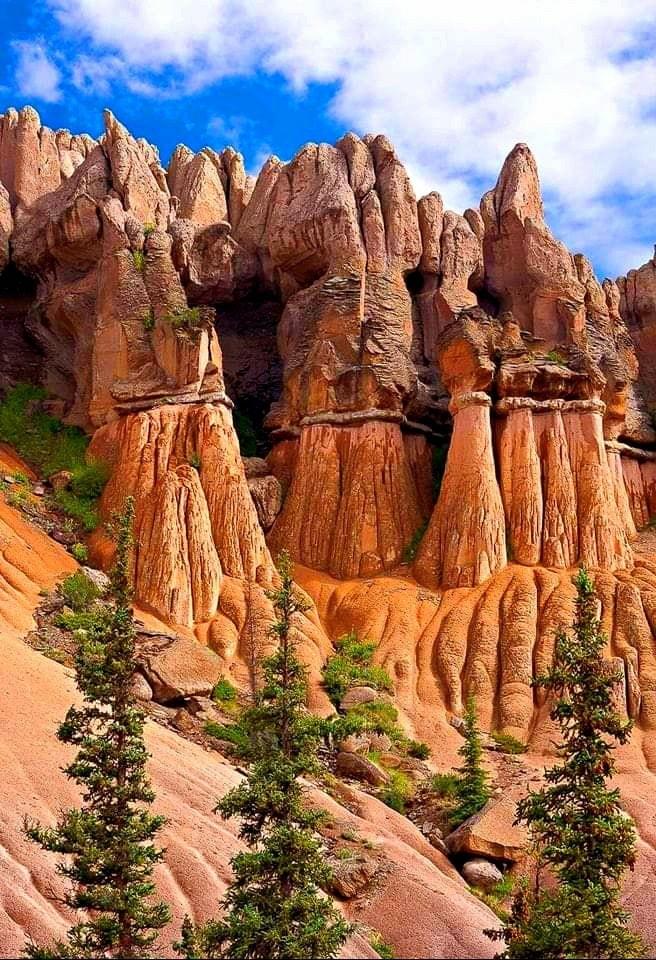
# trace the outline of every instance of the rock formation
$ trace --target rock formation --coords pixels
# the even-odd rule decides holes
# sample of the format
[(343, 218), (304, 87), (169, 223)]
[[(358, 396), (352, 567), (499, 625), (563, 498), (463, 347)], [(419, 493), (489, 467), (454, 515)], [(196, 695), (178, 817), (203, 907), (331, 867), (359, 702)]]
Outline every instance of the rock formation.
[[(253, 181), (236, 151), (177, 147), (165, 171), (154, 147), (133, 137), (108, 111), (100, 140), (44, 128), (30, 107), (0, 119), (0, 269), (34, 289), (30, 308), (13, 307), (12, 321), (32, 343), (33, 365), (69, 422), (93, 433), (89, 454), (111, 468), (101, 507), (106, 518), (131, 494), (137, 503), (136, 597), (141, 605), (207, 644), (235, 669), (245, 669), (249, 647), (265, 645), (272, 612), (265, 593), (275, 577), (272, 554), (285, 547), (312, 575), (303, 576), (317, 604), (300, 625), (315, 673), (342, 618), (327, 602), (336, 577), (360, 603), (364, 592), (376, 595), (384, 625), (370, 623), (347, 603), (353, 621), (380, 639), (383, 658), (390, 622), (404, 635), (394, 670), (398, 696), (418, 685), (404, 705), (410, 721), (422, 727), (424, 704), (439, 705), (440, 723), (459, 710), (468, 691), (476, 691), (488, 724), (527, 737), (540, 710), (529, 685), (536, 658), (548, 659), (553, 628), (569, 616), (569, 571), (581, 561), (600, 573), (612, 650), (625, 664), (627, 713), (650, 725), (651, 560), (631, 545), (656, 511), (656, 437), (649, 413), (656, 398), (651, 341), (656, 295), (654, 263), (600, 285), (584, 256), (570, 254), (545, 223), (536, 162), (526, 145), (516, 145), (478, 210), (445, 211), (439, 193), (416, 199), (407, 174), (386, 137), (346, 135), (334, 145), (308, 144), (286, 165), (271, 157)], [(96, 558), (109, 563), (108, 541), (99, 529), (90, 543)], [(249, 450), (240, 449), (235, 428), (250, 416)], [(414, 666), (413, 644), (430, 658), (430, 669)], [(448, 445), (443, 478), (432, 475)], [(396, 592), (405, 597), (403, 615), (394, 609)], [(1, 382), (16, 376), (8, 358)], [(440, 613), (429, 630), (426, 610)], [(636, 630), (625, 638), (626, 618)]]

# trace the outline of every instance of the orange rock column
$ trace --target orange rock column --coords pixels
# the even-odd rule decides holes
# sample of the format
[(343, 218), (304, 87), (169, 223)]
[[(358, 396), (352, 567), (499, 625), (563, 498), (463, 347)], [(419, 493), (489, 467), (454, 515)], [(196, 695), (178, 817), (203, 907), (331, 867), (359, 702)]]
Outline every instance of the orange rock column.
[(359, 424), (339, 425), (332, 423), (309, 424), (302, 427), (298, 452), (292, 482), (281, 513), (270, 534), (270, 545), (274, 553), (284, 546), (298, 562), (343, 578), (373, 575), (391, 567), (400, 561), (403, 550), (425, 518), (419, 504), (417, 488), (399, 424), (377, 420), (369, 420)]
[(624, 523), (617, 508), (614, 485), (605, 450), (602, 420), (603, 404), (598, 400), (567, 402), (563, 416), (573, 472), (576, 484), (579, 537), (579, 559), (589, 567), (607, 570), (630, 569), (633, 565), (633, 558)]
[(417, 579), (428, 586), (471, 586), (481, 583), (506, 564), (505, 520), (502, 500), (496, 476), (490, 420), (490, 399), (486, 393), (475, 392), (459, 396), (450, 403), (454, 418), (453, 432), (439, 498), (426, 533), (422, 541), (414, 568)]

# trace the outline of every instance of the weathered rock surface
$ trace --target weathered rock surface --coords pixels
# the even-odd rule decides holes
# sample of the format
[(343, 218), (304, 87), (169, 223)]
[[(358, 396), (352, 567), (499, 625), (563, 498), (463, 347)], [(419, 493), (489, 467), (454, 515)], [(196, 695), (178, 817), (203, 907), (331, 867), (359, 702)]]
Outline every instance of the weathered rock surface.
[[(474, 862), (478, 863), (478, 858), (488, 858), (507, 861), (514, 861), (520, 858), (526, 846), (526, 831), (514, 824), (516, 815), (517, 791), (513, 791), (497, 800), (492, 800), (477, 814), (467, 820), (445, 838), (446, 846), (451, 854), (464, 855), (475, 858)], [(474, 882), (468, 878), (463, 868), (463, 874), (470, 884)], [(491, 879), (492, 886), (500, 877), (496, 880)]]
[(490, 891), (499, 883), (503, 880), (503, 875), (496, 865), (487, 860), (480, 858), (475, 858), (465, 862), (462, 867), (461, 871), (464, 878), (469, 885), (485, 891)]
[(390, 778), (387, 773), (367, 758), (352, 752), (341, 752), (337, 754), (336, 769), (341, 776), (365, 782), (375, 786), (380, 786), (388, 783)]
[(139, 646), (138, 657), (141, 669), (152, 691), (153, 699), (162, 703), (211, 693), (221, 673), (221, 662), (215, 654), (195, 641), (181, 637), (150, 638)]

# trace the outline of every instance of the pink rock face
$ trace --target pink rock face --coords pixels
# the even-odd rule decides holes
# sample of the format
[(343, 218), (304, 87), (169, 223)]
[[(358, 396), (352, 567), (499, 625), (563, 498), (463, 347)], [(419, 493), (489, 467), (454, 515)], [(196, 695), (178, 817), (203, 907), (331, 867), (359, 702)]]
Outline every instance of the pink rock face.
[(534, 158), (526, 145), (518, 144), (506, 159), (495, 188), (484, 196), (481, 202), (481, 212), (485, 228), (483, 244), (487, 287), (492, 294), (499, 298), (502, 310), (511, 310), (521, 327), (553, 344), (564, 340), (579, 330), (582, 322), (584, 291), (576, 273), (572, 257), (563, 245), (554, 238), (544, 222), (539, 180)]
[(1, 274), (9, 260), (9, 237), (11, 233), (13, 225), (13, 221), (9, 199), (9, 195), (5, 187), (0, 182), (0, 272)]

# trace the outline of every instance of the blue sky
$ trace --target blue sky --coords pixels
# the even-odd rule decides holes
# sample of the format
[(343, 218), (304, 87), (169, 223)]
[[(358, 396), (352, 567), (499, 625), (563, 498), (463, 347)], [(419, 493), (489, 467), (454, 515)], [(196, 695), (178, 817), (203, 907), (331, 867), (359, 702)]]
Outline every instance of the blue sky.
[(165, 163), (178, 141), (196, 149), (206, 144), (219, 148), (229, 143), (240, 149), (253, 172), (271, 151), (286, 160), (307, 140), (332, 142), (347, 130), (388, 133), (408, 168), (418, 194), (437, 188), (453, 210), (477, 204), (482, 192), (493, 185), (504, 158), (516, 141), (528, 142), (538, 161), (550, 225), (571, 249), (590, 255), (599, 274), (613, 276), (650, 258), (656, 238), (656, 9), (652, 0), (623, 0), (622, 4), (599, 4), (597, 0), (508, 0), (455, 5), (437, 0), (302, 0), (56, 0), (0, 0), (0, 109), (31, 103), (49, 126), (100, 134), (102, 109), (108, 105), (133, 133), (156, 144)]

